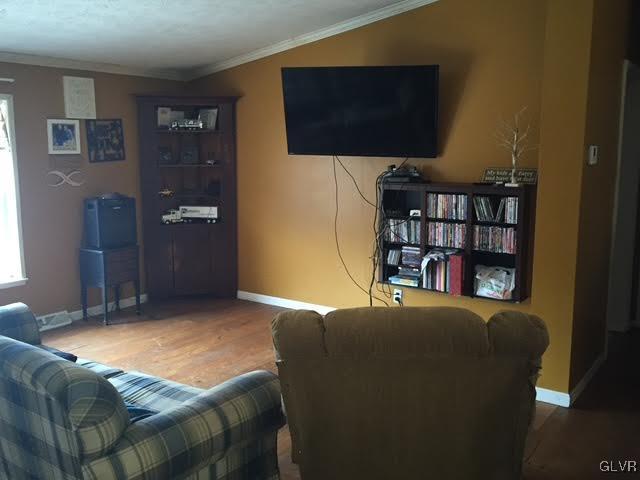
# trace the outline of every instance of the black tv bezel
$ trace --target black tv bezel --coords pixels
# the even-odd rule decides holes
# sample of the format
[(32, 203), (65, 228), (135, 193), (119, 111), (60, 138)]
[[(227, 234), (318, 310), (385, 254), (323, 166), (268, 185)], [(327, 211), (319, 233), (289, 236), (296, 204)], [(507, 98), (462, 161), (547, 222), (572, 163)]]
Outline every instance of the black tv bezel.
[[(300, 67), (281, 67), (281, 77), (285, 123), (285, 133), (287, 141), (287, 150), (289, 155), (316, 156), (344, 156), (359, 157), (400, 158), (433, 159), (439, 157), (439, 137), (440, 77), (440, 64), (433, 65), (376, 65), (346, 66), (348, 65), (336, 66)], [(352, 69), (358, 68), (377, 69), (400, 68), (426, 68), (432, 68), (435, 72), (435, 89), (436, 93), (434, 101), (434, 110), (435, 139), (433, 151), (428, 152), (428, 156), (421, 155), (417, 155), (413, 152), (394, 153), (386, 152), (367, 153), (335, 152), (316, 152), (308, 151), (300, 152), (292, 150), (290, 145), (288, 133), (289, 128), (287, 110), (284, 91), (284, 74), (286, 70), (310, 70), (333, 69), (347, 68)]]

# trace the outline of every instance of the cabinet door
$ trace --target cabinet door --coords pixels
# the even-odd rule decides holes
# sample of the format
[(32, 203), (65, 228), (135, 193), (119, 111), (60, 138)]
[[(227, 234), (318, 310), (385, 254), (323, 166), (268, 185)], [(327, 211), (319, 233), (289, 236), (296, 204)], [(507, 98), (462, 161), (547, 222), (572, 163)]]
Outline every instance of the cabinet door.
[(170, 226), (164, 226), (156, 227), (154, 224), (153, 229), (146, 229), (145, 234), (144, 261), (146, 276), (146, 289), (151, 299), (161, 299), (169, 297), (173, 295), (174, 286), (173, 277), (173, 249), (172, 238), (170, 234)]
[(211, 280), (211, 251), (209, 237), (208, 225), (202, 224), (194, 224), (192, 225), (181, 225), (174, 229), (173, 236), (173, 254), (174, 288), (176, 295), (191, 295), (212, 293), (213, 287)]
[(213, 292), (217, 297), (235, 298), (237, 294), (237, 261), (236, 246), (233, 238), (228, 231), (230, 224), (222, 222), (213, 226), (210, 231), (211, 261)]

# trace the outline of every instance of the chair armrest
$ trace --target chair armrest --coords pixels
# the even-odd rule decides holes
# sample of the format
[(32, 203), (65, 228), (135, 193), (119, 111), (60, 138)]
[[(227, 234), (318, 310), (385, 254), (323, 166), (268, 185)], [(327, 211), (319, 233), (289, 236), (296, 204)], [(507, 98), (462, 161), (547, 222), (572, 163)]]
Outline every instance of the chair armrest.
[(279, 380), (274, 374), (266, 371), (256, 371), (229, 380), (185, 402), (181, 405), (158, 413), (131, 425), (126, 431), (110, 453), (83, 466), (84, 479), (115, 480), (123, 478), (150, 479), (168, 479), (181, 478), (221, 459), (232, 446), (247, 442), (280, 428), (285, 422), (282, 412)]
[(34, 315), (26, 305), (22, 303), (15, 303), (4, 306), (0, 306), (0, 335), (5, 336), (32, 345), (37, 345), (41, 343), (39, 331), (36, 319)]

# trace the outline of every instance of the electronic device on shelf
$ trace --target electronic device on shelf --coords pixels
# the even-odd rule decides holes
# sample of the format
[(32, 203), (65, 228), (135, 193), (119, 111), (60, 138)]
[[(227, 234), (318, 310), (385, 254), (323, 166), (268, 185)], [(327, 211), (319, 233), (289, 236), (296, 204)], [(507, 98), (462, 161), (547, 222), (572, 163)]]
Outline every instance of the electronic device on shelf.
[(425, 181), (420, 173), (415, 166), (407, 166), (397, 167), (394, 165), (390, 165), (383, 178), (384, 182), (389, 183), (400, 183), (421, 182)]
[(137, 244), (135, 199), (118, 193), (110, 193), (84, 200), (84, 244), (85, 248), (107, 249), (133, 245)]
[(166, 214), (162, 215), (162, 223), (166, 224), (181, 223), (191, 223), (196, 221), (208, 223), (216, 223), (218, 219), (218, 206), (179, 206), (177, 210), (173, 209), (169, 210)]

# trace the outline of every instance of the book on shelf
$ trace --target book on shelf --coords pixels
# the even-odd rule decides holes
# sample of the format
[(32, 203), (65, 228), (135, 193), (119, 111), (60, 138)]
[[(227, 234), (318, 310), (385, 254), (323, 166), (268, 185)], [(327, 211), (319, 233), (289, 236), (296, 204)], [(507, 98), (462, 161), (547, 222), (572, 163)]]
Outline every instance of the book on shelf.
[(420, 231), (420, 220), (419, 216), (414, 218), (402, 219), (388, 219), (386, 222), (384, 234), (384, 239), (389, 242), (398, 243), (404, 243), (419, 244), (421, 240)]
[(513, 224), (517, 224), (518, 197), (502, 197), (498, 205), (497, 211), (494, 212), (493, 205), (490, 198), (486, 196), (478, 196), (473, 198), (474, 208), (477, 220), (483, 222), (503, 222)]
[(467, 194), (449, 194), (427, 193), (427, 217), (432, 218), (454, 220), (466, 220), (467, 216)]
[(427, 289), (447, 293), (454, 295), (461, 295), (463, 290), (464, 258), (462, 254), (455, 250), (431, 250), (425, 257), (423, 264), (422, 286)]
[(516, 236), (516, 230), (511, 227), (481, 226), (474, 226), (473, 247), (476, 250), (497, 253), (515, 254), (517, 245)]
[(465, 249), (466, 224), (455, 224), (439, 222), (427, 222), (427, 243), (433, 246)]

